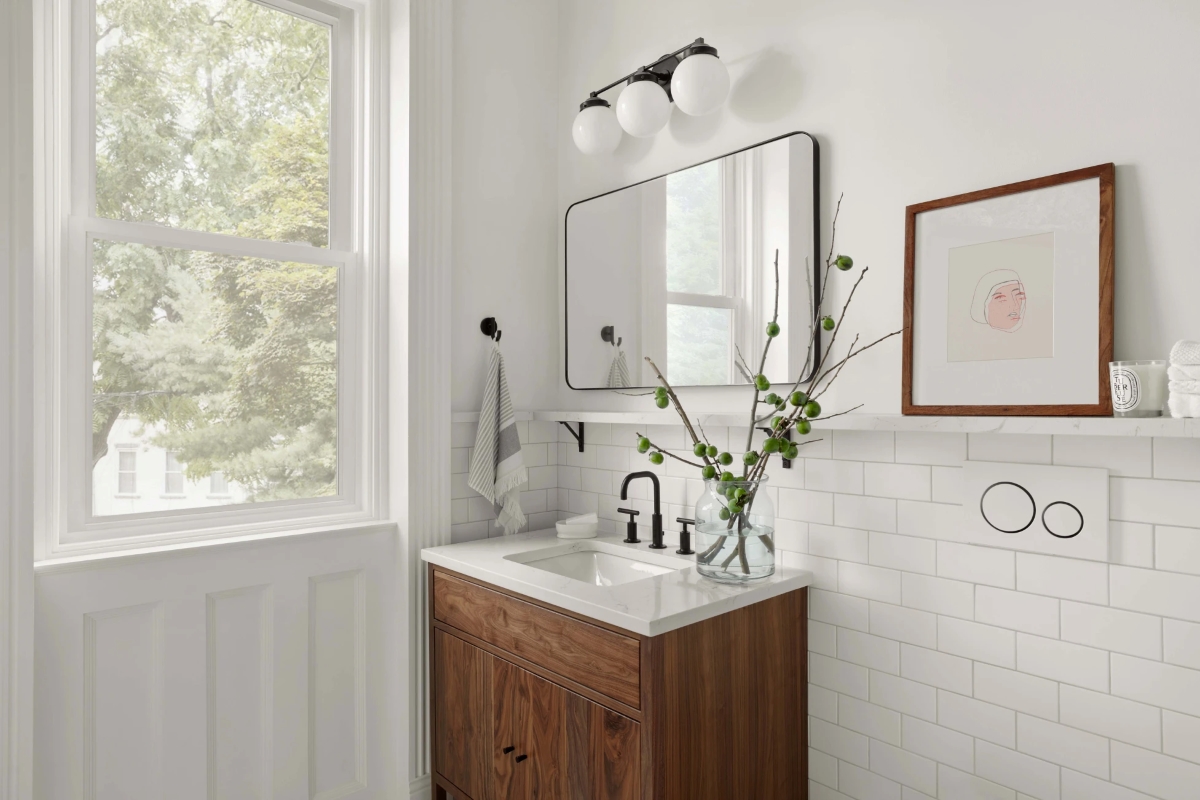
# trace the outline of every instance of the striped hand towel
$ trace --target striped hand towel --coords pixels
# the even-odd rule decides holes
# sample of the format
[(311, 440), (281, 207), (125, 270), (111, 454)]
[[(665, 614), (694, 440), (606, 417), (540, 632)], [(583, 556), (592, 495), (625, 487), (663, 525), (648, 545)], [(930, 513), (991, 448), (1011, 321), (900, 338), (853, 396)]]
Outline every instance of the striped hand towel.
[(625, 388), (630, 386), (630, 378), (628, 366), (624, 351), (618, 347), (614, 345), (615, 355), (611, 364), (606, 380), (606, 388)]
[(508, 535), (517, 532), (526, 522), (520, 503), (520, 487), (527, 483), (528, 479), (506, 379), (504, 364), (498, 342), (494, 342), (490, 355), (477, 435), (468, 484), (474, 490), (491, 502), (502, 507), (497, 521)]

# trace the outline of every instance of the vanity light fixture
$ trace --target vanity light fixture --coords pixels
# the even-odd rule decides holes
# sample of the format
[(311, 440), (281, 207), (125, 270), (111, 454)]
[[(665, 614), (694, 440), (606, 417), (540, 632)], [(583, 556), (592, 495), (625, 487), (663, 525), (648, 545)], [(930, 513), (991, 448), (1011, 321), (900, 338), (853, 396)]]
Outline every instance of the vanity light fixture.
[[(572, 127), (573, 138), (579, 150), (588, 155), (606, 154), (614, 151), (619, 143), (622, 129), (634, 137), (651, 137), (664, 128), (670, 116), (672, 101), (683, 112), (693, 116), (707, 115), (720, 108), (729, 93), (729, 75), (715, 48), (699, 39), (591, 93), (581, 105)], [(626, 84), (618, 98), (615, 115), (608, 102), (598, 96), (622, 83)]]

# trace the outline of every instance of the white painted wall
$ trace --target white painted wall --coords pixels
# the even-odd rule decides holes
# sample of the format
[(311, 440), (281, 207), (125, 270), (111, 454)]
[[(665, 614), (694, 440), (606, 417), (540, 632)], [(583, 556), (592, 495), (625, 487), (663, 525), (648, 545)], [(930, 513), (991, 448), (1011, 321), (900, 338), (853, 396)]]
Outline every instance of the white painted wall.
[(557, 146), (560, 140), (556, 107), (557, 5), (553, 0), (465, 0), (454, 4), (453, 155), (453, 301), (450, 319), (426, 332), (428, 336), (452, 336), (451, 393), (454, 410), (479, 410), (488, 342), (479, 330), (480, 319), (492, 315), (499, 321), (514, 406), (521, 409), (548, 409), (556, 407), (558, 383), (563, 382), (563, 370), (558, 355), (557, 310), (561, 303), (557, 280), (555, 249), (562, 216), (556, 213)]
[[(572, 202), (799, 128), (816, 134), (821, 144), (825, 235), (835, 198), (845, 192), (838, 247), (873, 268), (848, 324), (868, 338), (901, 326), (904, 207), (911, 203), (1109, 161), (1117, 163), (1117, 358), (1163, 358), (1175, 339), (1200, 335), (1194, 299), (1200, 289), (1200, 228), (1194, 224), (1200, 155), (1195, 132), (1200, 119), (1200, 6), (1191, 0), (1060, 0), (1052, 3), (1018, 0), (1000, 5), (952, 0), (806, 0), (663, 0), (652, 5), (632, 0), (562, 0), (559, 6), (558, 163), (559, 215)], [(724, 110), (705, 119), (675, 113), (666, 130), (650, 140), (625, 139), (612, 157), (584, 157), (571, 144), (569, 125), (587, 91), (697, 36), (708, 37), (730, 69), (733, 90)], [(873, 413), (899, 411), (900, 349), (898, 340), (869, 354), (841, 376), (841, 391), (828, 396), (830, 408), (861, 402)], [(567, 390), (559, 380), (561, 408), (642, 408), (647, 401)], [(728, 409), (737, 390), (688, 391), (698, 409)], [(551, 343), (529, 359), (555, 357)]]

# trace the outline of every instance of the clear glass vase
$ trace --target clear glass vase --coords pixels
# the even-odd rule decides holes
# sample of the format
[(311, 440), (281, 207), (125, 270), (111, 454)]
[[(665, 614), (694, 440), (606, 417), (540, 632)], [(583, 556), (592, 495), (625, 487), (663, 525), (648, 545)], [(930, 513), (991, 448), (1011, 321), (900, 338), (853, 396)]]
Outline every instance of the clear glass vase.
[(720, 582), (741, 583), (766, 578), (775, 572), (775, 508), (766, 490), (767, 477), (750, 481), (729, 481), (709, 480), (705, 482), (705, 491), (695, 507), (695, 528), (697, 569), (704, 576)]

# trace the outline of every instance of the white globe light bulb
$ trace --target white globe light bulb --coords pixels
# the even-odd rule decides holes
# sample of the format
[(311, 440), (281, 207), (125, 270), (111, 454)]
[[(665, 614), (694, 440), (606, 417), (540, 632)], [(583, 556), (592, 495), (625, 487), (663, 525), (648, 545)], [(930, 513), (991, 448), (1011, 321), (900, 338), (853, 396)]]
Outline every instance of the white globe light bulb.
[(616, 109), (616, 116), (622, 128), (631, 135), (637, 137), (647, 137), (655, 135), (666, 126), (671, 112), (671, 103), (664, 89), (653, 80), (638, 80), (626, 86), (618, 98)]
[(684, 58), (672, 75), (671, 90), (675, 103), (683, 112), (693, 116), (702, 116), (713, 112), (720, 108), (728, 96), (730, 85), (728, 72), (725, 66), (715, 54), (697, 53)]
[(589, 155), (599, 155), (612, 153), (618, 145), (622, 136), (621, 128), (610, 106), (604, 100), (598, 103), (584, 106), (577, 115), (572, 126), (573, 139), (578, 149), (583, 153)]

